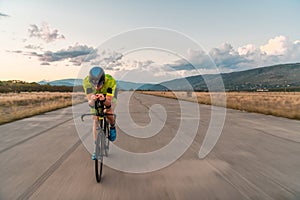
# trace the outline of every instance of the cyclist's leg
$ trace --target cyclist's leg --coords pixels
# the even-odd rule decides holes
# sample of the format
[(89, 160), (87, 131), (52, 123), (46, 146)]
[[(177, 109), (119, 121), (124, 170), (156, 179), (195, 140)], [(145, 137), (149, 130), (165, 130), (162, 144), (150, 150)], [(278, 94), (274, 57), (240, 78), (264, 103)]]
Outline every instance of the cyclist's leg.
[[(95, 142), (97, 138), (97, 129), (100, 125), (98, 119), (98, 117), (94, 115), (92, 116), (93, 124), (93, 138)], [(96, 112), (97, 111), (93, 108), (91, 108), (90, 111), (91, 114), (95, 114)]]
[(112, 102), (111, 107), (110, 109), (106, 110), (106, 113), (110, 115), (107, 115), (107, 118), (110, 124), (113, 125), (115, 124), (114, 111), (116, 104), (117, 103)]
[(112, 101), (111, 108), (108, 110), (107, 111), (108, 114), (111, 114), (107, 116), (107, 118), (110, 124), (110, 129), (109, 140), (111, 141), (115, 141), (117, 135), (115, 125), (115, 120), (114, 111), (116, 104), (116, 99), (115, 97)]
[[(99, 126), (99, 121), (98, 121), (96, 116), (92, 116), (93, 122), (93, 137), (94, 143), (96, 146), (97, 134), (97, 129)], [(92, 160), (96, 160), (96, 152), (94, 151), (92, 155)]]
[(112, 102), (111, 104), (111, 108), (107, 110), (106, 111), (107, 114), (111, 114), (112, 115), (108, 115), (107, 118), (109, 122), (111, 125), (115, 125), (115, 121), (114, 112), (116, 106), (118, 93), (118, 89), (116, 88), (113, 96), (111, 102)]
[(93, 122), (93, 138), (95, 142), (97, 138), (97, 129), (98, 129), (100, 124), (99, 123), (98, 118), (97, 120), (97, 116), (92, 116)]

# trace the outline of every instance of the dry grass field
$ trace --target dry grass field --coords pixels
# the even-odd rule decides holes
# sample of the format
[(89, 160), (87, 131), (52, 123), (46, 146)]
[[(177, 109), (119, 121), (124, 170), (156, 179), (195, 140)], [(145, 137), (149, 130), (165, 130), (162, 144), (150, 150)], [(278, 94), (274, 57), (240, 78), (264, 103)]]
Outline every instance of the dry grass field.
[[(249, 112), (253, 112), (277, 116), (300, 120), (300, 92), (285, 93), (283, 92), (230, 92), (225, 94), (219, 93), (193, 92), (195, 93), (179, 92), (167, 92), (154, 92), (144, 92), (143, 93), (191, 101), (197, 101), (202, 104), (211, 104), (211, 96), (214, 96), (216, 100), (212, 105), (221, 106), (225, 106), (222, 100), (226, 94), (226, 103), (227, 108), (237, 109)], [(0, 124), (9, 122), (42, 113), (72, 105), (72, 93), (50, 92), (33, 92), (29, 93), (0, 93)], [(85, 94), (76, 94), (76, 99), (73, 99), (73, 105), (85, 101)]]
[(222, 102), (225, 102), (221, 100), (226, 94), (226, 107), (229, 108), (241, 110), (249, 112), (253, 112), (283, 117), (300, 120), (300, 92), (250, 92), (229, 92), (225, 94), (220, 93), (216, 93), (196, 92), (188, 94), (187, 92), (176, 92), (176, 96), (174, 92), (142, 92), (144, 93), (172, 98), (176, 98), (186, 100), (190, 100), (197, 101), (202, 104), (211, 104), (211, 95), (214, 95), (215, 99), (218, 99), (212, 104), (218, 106), (225, 106)]
[[(0, 93), (0, 124), (31, 116), (53, 110), (65, 107), (72, 105), (72, 93), (50, 92), (25, 92), (23, 93)], [(73, 104), (76, 104), (85, 101), (85, 96), (82, 92), (82, 94), (77, 94), (73, 100)]]

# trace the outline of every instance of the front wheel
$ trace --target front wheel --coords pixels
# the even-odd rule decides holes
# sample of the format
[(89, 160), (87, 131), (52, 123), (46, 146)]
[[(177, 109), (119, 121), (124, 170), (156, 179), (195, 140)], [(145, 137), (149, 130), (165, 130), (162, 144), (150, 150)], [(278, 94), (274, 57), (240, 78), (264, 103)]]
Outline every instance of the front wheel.
[(95, 169), (96, 181), (99, 183), (101, 181), (102, 175), (103, 161), (104, 143), (103, 139), (102, 139), (104, 134), (102, 130), (99, 130), (98, 135), (97, 133), (97, 138), (95, 148), (96, 157), (95, 164)]
[(96, 159), (95, 162), (95, 170), (96, 180), (98, 183), (101, 182), (102, 174), (103, 162), (99, 161), (101, 160)]

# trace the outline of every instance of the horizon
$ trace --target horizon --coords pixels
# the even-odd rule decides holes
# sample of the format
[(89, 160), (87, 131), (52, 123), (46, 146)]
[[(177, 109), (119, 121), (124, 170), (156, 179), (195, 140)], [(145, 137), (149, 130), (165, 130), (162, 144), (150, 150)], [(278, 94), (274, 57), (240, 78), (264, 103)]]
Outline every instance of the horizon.
[[(0, 80), (1, 81), (23, 81), (27, 83), (38, 83), (43, 82), (48, 83), (57, 81), (72, 80), (81, 80), (83, 79), (75, 78), (62, 78), (64, 79), (46, 80), (35, 81), (29, 82), (31, 81), (17, 80), (12, 79), (8, 80)], [(297, 63), (284, 63), (273, 65), (258, 67), (255, 68), (238, 71), (223, 73), (220, 74), (228, 74), (236, 72), (243, 72), (258, 69), (263, 68), (274, 67), (284, 65), (289, 65), (300, 64), (300, 62), (295, 62)], [(173, 79), (167, 80), (160, 82), (135, 82), (128, 80), (122, 80), (116, 79), (117, 82), (120, 81), (137, 84), (159, 84), (163, 82), (166, 82), (171, 81), (177, 79), (177, 78)], [(200, 76), (198, 75), (191, 75), (193, 76), (181, 77), (182, 78), (186, 78), (196, 76)], [(210, 75), (214, 75), (212, 74), (201, 74), (201, 76)], [(215, 74), (217, 74), (216, 72)]]
[[(254, 1), (241, 3), (220, 1), (203, 2), (193, 1), (188, 2), (158, 1), (148, 3), (136, 1), (123, 1), (116, 3), (104, 1), (86, 3), (78, 1), (69, 4), (65, 1), (42, 1), (30, 0), (25, 2), (20, 0), (12, 1), (5, 0), (1, 2), (0, 17), (1, 66), (0, 80), (19, 80), (29, 82), (38, 82), (44, 80), (57, 80), (84, 77), (91, 66), (96, 65), (102, 66), (108, 74), (113, 75), (116, 79), (134, 82), (151, 82), (156, 83), (179, 78), (207, 74), (234, 72), (286, 63), (300, 63), (300, 28), (298, 24), (300, 2), (293, 0), (283, 2), (273, 1)], [(282, 16), (277, 13), (288, 13)], [(119, 13), (114, 16), (110, 13)], [(267, 13), (264, 8), (269, 8)]]

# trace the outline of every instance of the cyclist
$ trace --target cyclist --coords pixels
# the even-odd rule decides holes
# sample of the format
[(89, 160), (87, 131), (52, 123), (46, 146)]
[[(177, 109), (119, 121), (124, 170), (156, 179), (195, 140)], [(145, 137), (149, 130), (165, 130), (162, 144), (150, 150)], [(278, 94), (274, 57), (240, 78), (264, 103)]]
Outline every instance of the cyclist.
[[(102, 68), (98, 66), (94, 66), (94, 67), (90, 69), (88, 76), (84, 78), (83, 83), (83, 87), (88, 100), (88, 105), (92, 108), (92, 112), (95, 113), (95, 108), (94, 110), (95, 102), (98, 98), (100, 101), (104, 101), (105, 108), (105, 112), (112, 115), (107, 115), (107, 118), (110, 124), (110, 128), (109, 141), (115, 141), (116, 137), (115, 119), (114, 114), (114, 109), (116, 104), (117, 98), (117, 89), (116, 80), (110, 75), (105, 73)], [(99, 127), (99, 123), (97, 117), (98, 116), (93, 116), (94, 123), (93, 124), (93, 138), (96, 142), (97, 134), (97, 128)], [(96, 159), (95, 152), (92, 155), (92, 159), (95, 160)]]

